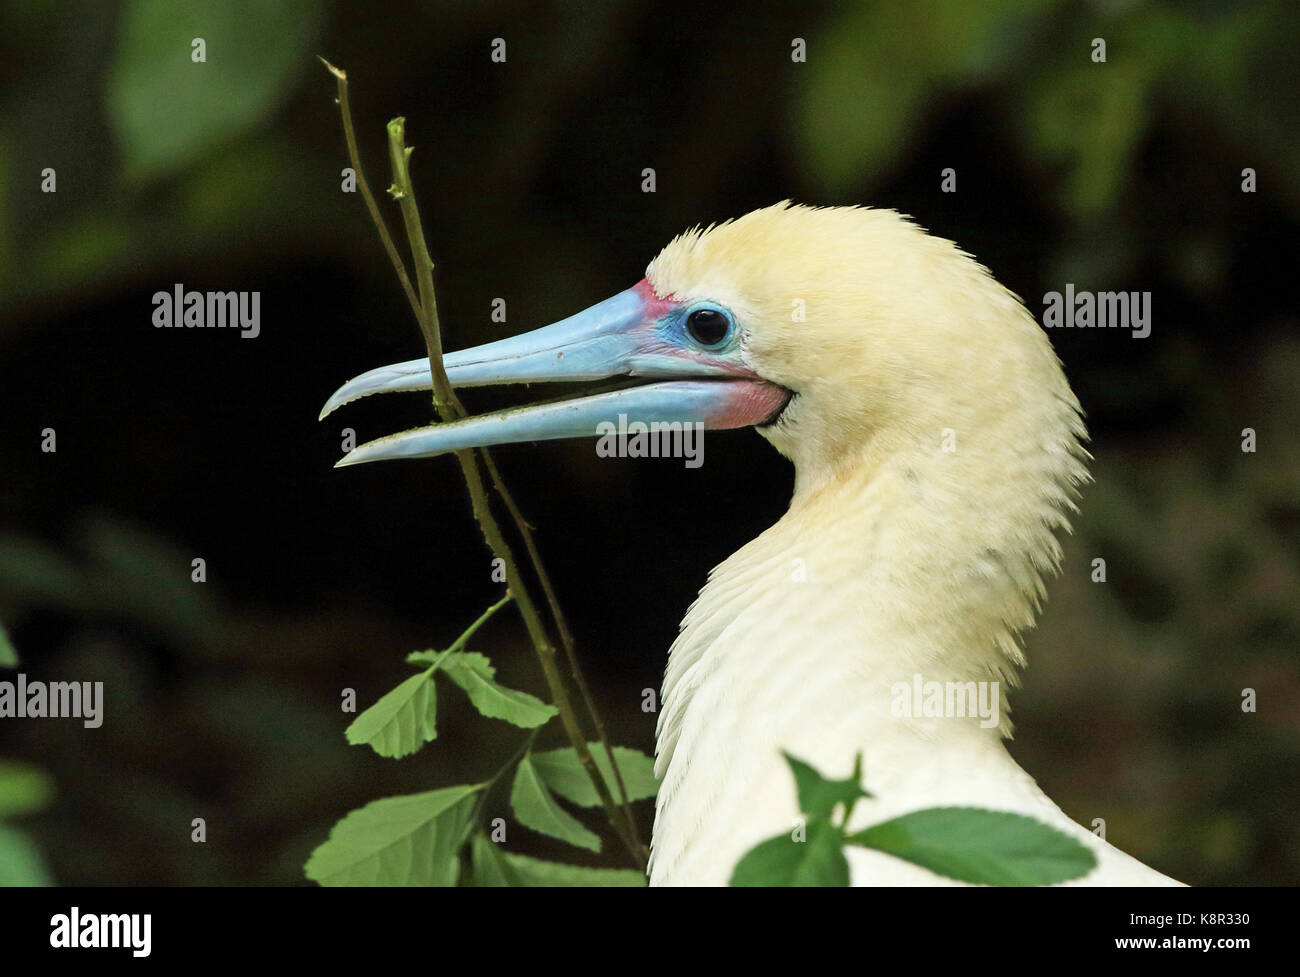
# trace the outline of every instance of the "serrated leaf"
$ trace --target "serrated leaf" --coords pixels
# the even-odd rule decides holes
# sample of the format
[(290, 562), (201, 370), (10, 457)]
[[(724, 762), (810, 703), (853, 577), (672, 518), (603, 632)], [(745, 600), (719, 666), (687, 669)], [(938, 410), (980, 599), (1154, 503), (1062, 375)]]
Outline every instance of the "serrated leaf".
[(824, 820), (816, 819), (807, 823), (804, 841), (796, 841), (792, 832), (778, 835), (754, 847), (737, 863), (730, 881), (731, 886), (849, 886), (849, 866), (842, 849), (843, 835), (839, 828)]
[(378, 800), (348, 814), (332, 828), (329, 839), (314, 850), (304, 868), (306, 876), (322, 885), (455, 885), (459, 875), (458, 853), (468, 833), (479, 786), (460, 786)]
[(510, 798), (513, 810), (520, 823), (534, 830), (577, 846), (599, 852), (601, 839), (560, 807), (540, 777), (527, 755), (519, 762), (515, 775)]
[(2, 624), (0, 624), (0, 668), (16, 668), (20, 665), (16, 650), (10, 640), (7, 632)]
[(445, 652), (435, 650), (423, 650), (409, 653), (404, 660), (409, 664), (423, 668), (435, 663)]
[(647, 879), (641, 872), (634, 870), (583, 867), (543, 860), (502, 851), (499, 846), (479, 834), (473, 839), (472, 856), (473, 884), (481, 886), (585, 886), (645, 887)]
[(436, 739), (436, 691), (430, 670), (404, 681), (359, 715), (345, 731), (346, 740), (353, 745), (369, 745), (381, 756), (396, 758), (415, 753), (424, 743)]
[(47, 886), (53, 883), (39, 849), (27, 833), (10, 825), (0, 824), (0, 887), (29, 886)]
[(1094, 853), (1078, 840), (1038, 820), (1020, 814), (969, 807), (942, 807), (913, 812), (848, 836), (847, 843), (885, 852), (959, 881), (1000, 886), (1051, 885), (1082, 876), (1097, 866)]
[(503, 720), (523, 728), (537, 728), (559, 713), (556, 708), (527, 693), (502, 686), (493, 681), (495, 670), (484, 656), (471, 652), (452, 654), (443, 661), (442, 672), (464, 690), (477, 710), (484, 716)]
[(0, 818), (18, 817), (38, 811), (45, 807), (53, 797), (54, 789), (52, 779), (38, 768), (23, 763), (0, 761)]
[(792, 771), (796, 784), (799, 807), (802, 812), (811, 818), (829, 818), (836, 805), (850, 806), (858, 800), (872, 796), (863, 789), (857, 779), (831, 780), (824, 777), (810, 765), (786, 752), (785, 758)]
[[(430, 649), (408, 653), (405, 660), (409, 664), (420, 667), (426, 667), (430, 665), (441, 665), (442, 661), (448, 656), (449, 652)], [(474, 662), (475, 666), (486, 670), (490, 678), (495, 676), (495, 669), (485, 655), (475, 652), (461, 652), (460, 654)]]
[[(549, 788), (567, 800), (584, 807), (595, 807), (601, 803), (595, 787), (578, 758), (576, 750), (571, 746), (533, 755), (532, 761), (538, 773)], [(654, 773), (654, 760), (640, 751), (623, 747), (612, 747), (613, 752), (626, 787), (629, 802), (653, 797), (657, 793), (659, 782)], [(620, 800), (620, 793), (603, 745), (597, 741), (586, 744), (615, 801)]]

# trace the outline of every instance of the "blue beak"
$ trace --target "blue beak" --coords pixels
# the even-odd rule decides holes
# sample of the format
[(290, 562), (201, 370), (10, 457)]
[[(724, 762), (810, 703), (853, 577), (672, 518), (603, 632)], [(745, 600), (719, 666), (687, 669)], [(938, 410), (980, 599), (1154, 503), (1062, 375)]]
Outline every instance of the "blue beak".
[[(683, 306), (660, 298), (643, 282), (560, 322), (523, 334), (444, 356), (444, 367), (454, 388), (512, 383), (592, 381), (621, 376), (664, 380), (581, 398), (515, 409), (407, 431), (358, 446), (336, 464), (343, 466), (378, 460), (427, 457), (470, 448), (537, 440), (597, 436), (599, 425), (620, 421), (673, 424), (703, 424), (706, 429), (736, 428), (765, 422), (780, 412), (790, 393), (758, 377), (741, 362), (739, 349), (720, 354), (693, 347), (672, 326)], [(428, 390), (433, 386), (427, 358), (378, 368), (349, 381), (331, 396), (320, 413), (322, 419), (340, 406), (375, 393)]]

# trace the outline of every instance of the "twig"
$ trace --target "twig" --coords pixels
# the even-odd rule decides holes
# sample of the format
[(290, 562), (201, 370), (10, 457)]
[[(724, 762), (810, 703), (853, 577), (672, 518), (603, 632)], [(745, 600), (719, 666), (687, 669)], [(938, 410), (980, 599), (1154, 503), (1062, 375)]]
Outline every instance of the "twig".
[(349, 158), (360, 192), (381, 240), (383, 246), (391, 261), (408, 300), (418, 320), (419, 316), (419, 303), (399, 252), (383, 220), (376, 201), (365, 178), (359, 157), (348, 97), (348, 86), (346, 73), (318, 55), (319, 59), (336, 79), (338, 93), (336, 101), (340, 108)]
[[(492, 513), (482, 478), (472, 450), (454, 452), (470, 492), (473, 512), (488, 545), (495, 556), (502, 560), (526, 629), (536, 651), (553, 700), (572, 745), (597, 790), (611, 823), (640, 865), (641, 855), (589, 751), (555, 660), (555, 651), (527, 587), (523, 584), (514, 554)], [(420, 324), (430, 360), (435, 411), (444, 423), (466, 415), (449, 382), (443, 365), (440, 331), (432, 279), (433, 263), (428, 251), (409, 169), (409, 159), (413, 149), (405, 145), (403, 117), (390, 120), (387, 130), (394, 181), (389, 191), (399, 205), (412, 252), (421, 313)]]
[(508, 589), (506, 594), (498, 601), (491, 606), (460, 635), (446, 651), (453, 652), (462, 650), (473, 636), (500, 608), (513, 599), (513, 595)]
[[(620, 796), (619, 802), (630, 833), (643, 863), (648, 853), (640, 838), (620, 767), (615, 759), (604, 725), (578, 661), (573, 638), (536, 544), (532, 526), (525, 518), (505, 484), (490, 453), (485, 447), (478, 452), (486, 469), (494, 490), (502, 500), (523, 542), (531, 564), (540, 584), (551, 615), (565, 652), (566, 660), (615, 777)], [(321, 57), (322, 62), (336, 79), (338, 88), (337, 101), (340, 107), (349, 157), (361, 194), (395, 270), (417, 321), (422, 319), (421, 306), (399, 253), (382, 217), (361, 166), (350, 110), (346, 73)]]
[[(441, 343), (432, 278), (433, 264), (424, 238), (408, 166), (411, 149), (404, 144), (404, 119), (394, 119), (388, 126), (390, 155), (395, 179), (389, 191), (399, 203), (416, 267), (418, 298), (412, 289), (403, 264), (362, 173), (348, 101), (346, 73), (321, 59), (336, 78), (348, 151), (371, 216), (420, 323), (430, 358), (435, 410), (443, 421), (453, 420), (466, 415), (448, 381), (442, 362)], [(534, 603), (519, 574), (515, 559), (493, 515), (473, 451), (455, 453), (470, 493), (473, 512), (490, 550), (503, 561), (518, 606), (567, 734), (606, 811), (610, 824), (628, 849), (635, 863), (644, 870), (647, 855), (638, 838), (629, 807), (625, 803), (619, 811), (590, 753), (555, 662), (555, 650), (547, 636)], [(508, 496), (486, 450), (481, 453), (503, 498)], [(526, 526), (511, 498), (508, 507), (524, 530)], [(587, 703), (598, 731), (603, 729), (587, 694)], [(612, 764), (625, 800), (627, 795), (616, 763)], [(613, 760), (612, 750), (602, 734), (607, 755)], [(579, 687), (586, 687), (578, 674)], [(530, 556), (536, 553), (535, 547), (530, 547)], [(559, 606), (552, 603), (553, 615)]]
[[(625, 783), (601, 718), (577, 660), (574, 642), (548, 576), (542, 567), (540, 554), (535, 544), (531, 530), (514, 503), (513, 499), (498, 479), (494, 478), (494, 484), (519, 528), (525, 547), (536, 571), (575, 681), (612, 769), (620, 795), (620, 803), (637, 848), (648, 854), (641, 841), (631, 809)], [(490, 474), (495, 472), (495, 465), (484, 452)]]

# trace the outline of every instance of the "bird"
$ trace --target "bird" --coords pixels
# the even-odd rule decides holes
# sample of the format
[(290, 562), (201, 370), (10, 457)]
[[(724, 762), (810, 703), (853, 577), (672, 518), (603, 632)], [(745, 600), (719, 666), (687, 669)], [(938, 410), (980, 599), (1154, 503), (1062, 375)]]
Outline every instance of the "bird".
[[(1181, 885), (1071, 820), (1009, 754), (1008, 694), (1025, 662), (1023, 644), (1063, 558), (1061, 544), (1089, 477), (1083, 412), (1043, 328), (1020, 300), (971, 255), (894, 210), (861, 206), (807, 206), (786, 201), (677, 235), (649, 264), (640, 282), (583, 312), (533, 331), (444, 356), (452, 385), (621, 380), (613, 390), (416, 429), (356, 446), (338, 466), (524, 441), (586, 437), (620, 416), (645, 423), (702, 424), (707, 431), (752, 427), (795, 466), (792, 498), (781, 519), (709, 572), (669, 651), (656, 729), (656, 773), (660, 776), (649, 864), (651, 885), (724, 885), (747, 850), (798, 823), (800, 815), (786, 752), (829, 776), (850, 777), (859, 756), (870, 796), (853, 807), (851, 831), (928, 807), (967, 806), (1028, 815), (1077, 839), (1095, 854), (1096, 867), (1070, 885)], [(368, 371), (338, 389), (320, 415), (367, 395), (432, 387), (427, 358)], [(853, 885), (962, 884), (881, 852), (847, 848)], [(904, 688), (987, 690), (989, 717), (910, 707)]]

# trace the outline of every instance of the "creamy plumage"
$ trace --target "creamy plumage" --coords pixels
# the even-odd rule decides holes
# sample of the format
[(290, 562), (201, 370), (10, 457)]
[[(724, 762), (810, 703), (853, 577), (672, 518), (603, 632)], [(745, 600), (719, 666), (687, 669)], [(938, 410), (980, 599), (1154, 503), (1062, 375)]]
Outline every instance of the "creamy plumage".
[[(662, 786), (658, 797), (651, 869), (652, 883), (724, 883), (741, 854), (766, 837), (789, 830), (798, 814), (791, 777), (779, 753), (785, 749), (833, 776), (849, 776), (856, 752), (864, 752), (866, 785), (877, 797), (857, 807), (854, 829), (930, 805), (972, 805), (1029, 814), (1085, 840), (1100, 858), (1084, 884), (1167, 884), (1171, 881), (1097, 838), (1061, 812), (1007, 754), (1006, 690), (1023, 661), (1018, 635), (1031, 625), (1061, 555), (1057, 540), (1086, 475), (1081, 411), (1043, 332), (1017, 299), (969, 256), (890, 211), (849, 208), (814, 209), (783, 204), (674, 240), (650, 265), (646, 277), (660, 296), (710, 296), (748, 324), (744, 356), (753, 371), (796, 392), (776, 423), (759, 431), (797, 466), (791, 508), (778, 523), (715, 569), (682, 623), (665, 675), (657, 748)], [(976, 718), (898, 717), (891, 708), (891, 689), (919, 675), (936, 682), (999, 682), (1003, 723), (984, 729)], [(940, 877), (882, 854), (851, 851), (854, 884), (942, 884)]]

